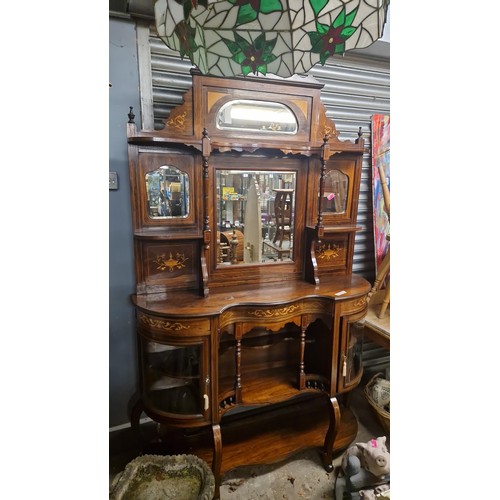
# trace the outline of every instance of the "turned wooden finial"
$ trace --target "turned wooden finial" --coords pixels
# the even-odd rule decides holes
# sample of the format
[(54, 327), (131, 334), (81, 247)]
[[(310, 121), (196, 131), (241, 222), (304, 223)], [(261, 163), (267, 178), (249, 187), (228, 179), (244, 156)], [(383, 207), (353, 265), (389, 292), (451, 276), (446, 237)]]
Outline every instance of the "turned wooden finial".
[(362, 128), (360, 125), (358, 132), (358, 139), (354, 142), (357, 144), (361, 138), (363, 133), (362, 132)]
[(134, 123), (135, 114), (134, 116), (133, 112), (133, 108), (131, 105), (129, 108), (130, 110), (128, 114), (129, 121), (127, 122), (130, 123)]

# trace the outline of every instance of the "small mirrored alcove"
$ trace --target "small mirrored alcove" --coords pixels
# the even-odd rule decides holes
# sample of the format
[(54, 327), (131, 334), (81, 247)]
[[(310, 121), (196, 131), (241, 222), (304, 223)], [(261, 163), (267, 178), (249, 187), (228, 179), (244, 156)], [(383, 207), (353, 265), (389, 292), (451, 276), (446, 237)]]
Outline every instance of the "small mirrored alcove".
[(322, 201), (322, 212), (327, 213), (343, 214), (346, 212), (349, 189), (349, 179), (347, 175), (336, 169), (332, 169), (325, 174), (324, 183), (324, 195)]
[(147, 196), (147, 212), (150, 218), (155, 219), (173, 218), (177, 217), (184, 218), (189, 215), (189, 175), (173, 166), (167, 165), (163, 165), (157, 169), (146, 173), (145, 176), (145, 184)]

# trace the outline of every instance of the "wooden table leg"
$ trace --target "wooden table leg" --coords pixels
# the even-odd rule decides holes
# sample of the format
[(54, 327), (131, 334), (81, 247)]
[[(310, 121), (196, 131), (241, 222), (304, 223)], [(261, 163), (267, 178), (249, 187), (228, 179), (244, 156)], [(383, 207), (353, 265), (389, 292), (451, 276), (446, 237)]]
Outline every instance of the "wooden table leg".
[(323, 453), (322, 452), (323, 466), (327, 472), (332, 472), (333, 468), (333, 449), (334, 441), (338, 431), (341, 416), (338, 402), (336, 398), (332, 397), (330, 400), (329, 411), (330, 409), (330, 421), (328, 430), (325, 439)]
[(131, 428), (134, 434), (138, 439), (141, 437), (140, 430), (140, 417), (144, 410), (144, 406), (141, 398), (137, 397), (130, 410), (130, 418)]
[(222, 443), (220, 425), (215, 423), (212, 428), (214, 442), (214, 446), (212, 464), (212, 471), (214, 475), (215, 481), (215, 485), (214, 500), (219, 499), (220, 497), (221, 472), (222, 456)]

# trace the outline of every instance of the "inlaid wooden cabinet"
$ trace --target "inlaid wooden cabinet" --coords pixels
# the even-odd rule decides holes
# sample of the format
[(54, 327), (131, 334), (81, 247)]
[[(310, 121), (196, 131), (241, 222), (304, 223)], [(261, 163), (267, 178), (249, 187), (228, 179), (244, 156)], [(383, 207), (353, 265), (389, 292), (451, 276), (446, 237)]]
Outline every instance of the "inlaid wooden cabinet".
[(306, 446), (318, 446), (327, 472), (332, 470), (332, 456), (352, 443), (358, 426), (343, 397), (358, 384), (362, 375), (362, 330), (356, 326), (366, 313), (369, 282), (351, 273), (364, 141), (361, 136), (355, 141), (341, 141), (320, 100), (321, 85), (309, 78), (282, 79), (253, 77), (226, 79), (192, 73), (192, 86), (181, 105), (173, 109), (162, 130), (138, 130), (129, 113), (128, 134), (137, 289), (132, 299), (136, 309), (141, 390), (131, 416), (133, 427), (139, 429), (139, 418), (144, 412), (161, 427), (162, 453), (195, 453), (212, 465), (216, 480), (216, 499), (222, 474), (237, 466), (278, 461)]

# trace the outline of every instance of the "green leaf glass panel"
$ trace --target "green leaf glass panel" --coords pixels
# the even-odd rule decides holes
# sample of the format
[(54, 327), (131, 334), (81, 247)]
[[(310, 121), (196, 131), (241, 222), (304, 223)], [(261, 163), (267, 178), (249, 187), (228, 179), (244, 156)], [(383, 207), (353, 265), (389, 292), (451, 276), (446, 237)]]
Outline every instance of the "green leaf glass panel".
[(347, 12), (345, 0), (199, 0), (195, 2), (191, 0), (157, 0), (155, 4), (155, 18), (158, 34), (166, 45), (180, 53), (181, 57), (188, 57), (203, 73), (218, 76), (234, 76), (269, 72), (282, 77), (288, 77), (294, 74), (304, 74), (316, 64), (325, 64), (330, 57), (352, 49), (367, 47), (382, 36), (388, 5), (388, 0), (353, 0), (349, 2)]
[(315, 15), (318, 15), (328, 2), (328, 0), (310, 0), (310, 3), (314, 11)]

